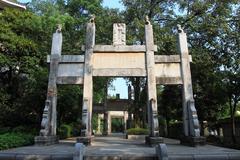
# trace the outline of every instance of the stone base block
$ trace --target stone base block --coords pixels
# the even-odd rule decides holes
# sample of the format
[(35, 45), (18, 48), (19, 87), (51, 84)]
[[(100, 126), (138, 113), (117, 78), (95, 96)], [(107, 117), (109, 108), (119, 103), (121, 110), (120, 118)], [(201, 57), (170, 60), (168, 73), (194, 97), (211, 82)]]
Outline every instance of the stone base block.
[(91, 144), (93, 137), (94, 136), (89, 136), (91, 137), (79, 137), (76, 139), (77, 143), (82, 143), (87, 146), (90, 145), (91, 145)]
[(37, 136), (34, 138), (35, 144), (36, 145), (50, 145), (57, 144), (59, 140), (58, 136)]
[(156, 137), (146, 136), (145, 139), (145, 144), (149, 145), (153, 147), (154, 147), (159, 144), (162, 143), (163, 143), (164, 139), (163, 141), (163, 137)]
[(206, 138), (204, 137), (200, 137), (202, 136), (198, 137), (184, 136), (185, 137), (181, 137), (180, 142), (182, 145), (192, 146), (193, 147), (203, 145), (207, 144), (206, 143)]

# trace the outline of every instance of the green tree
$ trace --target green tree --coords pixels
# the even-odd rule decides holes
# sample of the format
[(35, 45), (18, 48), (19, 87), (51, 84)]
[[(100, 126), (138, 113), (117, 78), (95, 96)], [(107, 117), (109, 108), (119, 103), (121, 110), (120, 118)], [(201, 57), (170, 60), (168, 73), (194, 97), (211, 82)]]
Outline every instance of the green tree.
[[(26, 117), (21, 114), (23, 112), (17, 112), (23, 107), (21, 103), (23, 97), (27, 97), (29, 94), (28, 90), (25, 90), (26, 85), (28, 82), (28, 80), (32, 78), (31, 76), (35, 71), (39, 71), (39, 64), (42, 57), (38, 49), (38, 46), (35, 40), (38, 38), (31, 34), (34, 33), (39, 34), (38, 27), (33, 25), (31, 21), (39, 21), (38, 17), (29, 12), (22, 12), (17, 10), (9, 9), (5, 9), (0, 16), (1, 25), (0, 28), (0, 72), (1, 76), (0, 81), (0, 85), (4, 95), (3, 98), (3, 104), (1, 107), (3, 115), (0, 116), (2, 124), (10, 125), (18, 125), (21, 119), (24, 122), (31, 113), (28, 113)], [(26, 108), (30, 109), (31, 107), (29, 104)], [(32, 107), (32, 111), (36, 108)], [(10, 118), (15, 116), (15, 119)]]
[[(235, 98), (238, 90), (238, 81), (237, 76), (240, 70), (231, 71), (231, 74), (223, 75), (221, 70), (224, 66), (228, 66), (225, 72), (231, 70), (236, 66), (235, 68), (239, 68), (239, 37), (238, 33), (239, 15), (239, 1), (233, 1), (167, 1), (165, 2), (157, 0), (145, 1), (140, 0), (134, 1), (124, 0), (122, 1), (126, 8), (125, 14), (125, 20), (130, 27), (131, 33), (130, 43), (134, 43), (137, 42), (144, 45), (143, 35), (144, 19), (145, 14), (149, 16), (153, 25), (155, 34), (154, 36), (155, 42), (158, 46), (158, 54), (177, 54), (176, 45), (176, 28), (175, 30), (177, 24), (181, 24), (187, 33), (190, 53), (193, 58), (193, 63), (191, 64), (193, 85), (194, 89), (194, 95), (196, 102), (196, 106), (198, 111), (199, 119), (204, 120), (214, 121), (220, 118), (221, 113), (224, 109), (225, 104), (228, 102), (227, 97), (231, 97), (232, 106), (234, 106), (234, 99), (237, 104), (239, 100)], [(225, 90), (229, 85), (230, 96), (225, 96)], [(167, 99), (164, 103), (170, 103), (171, 99)], [(230, 80), (230, 75), (234, 75), (234, 79)], [(163, 102), (160, 100), (160, 106), (163, 106)], [(232, 107), (232, 112), (234, 115), (234, 107)], [(174, 93), (176, 88), (171, 88)], [(232, 54), (228, 54), (229, 50)]]

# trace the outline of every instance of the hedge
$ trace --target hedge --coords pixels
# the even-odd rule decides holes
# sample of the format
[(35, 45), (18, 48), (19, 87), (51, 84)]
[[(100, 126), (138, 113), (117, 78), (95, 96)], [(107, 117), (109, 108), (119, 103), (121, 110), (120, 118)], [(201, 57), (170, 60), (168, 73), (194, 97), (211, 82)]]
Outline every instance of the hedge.
[(127, 130), (127, 134), (130, 135), (148, 135), (149, 133), (148, 129), (140, 128), (131, 128)]
[(73, 126), (71, 125), (66, 124), (62, 124), (62, 126), (61, 124), (58, 130), (58, 132), (60, 139), (65, 139), (71, 137), (73, 134)]
[(20, 133), (4, 133), (6, 134), (1, 134), (0, 137), (0, 150), (1, 150), (17, 147), (21, 146), (30, 145), (34, 143), (34, 136), (30, 134)]

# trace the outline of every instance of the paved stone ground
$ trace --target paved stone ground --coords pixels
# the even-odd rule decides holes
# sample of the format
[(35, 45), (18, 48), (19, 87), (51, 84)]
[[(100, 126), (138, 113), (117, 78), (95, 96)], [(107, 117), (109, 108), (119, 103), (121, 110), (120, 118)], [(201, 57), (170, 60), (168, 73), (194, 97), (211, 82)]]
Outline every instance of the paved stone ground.
[[(118, 160), (129, 159), (133, 160), (138, 159), (138, 160), (143, 159), (156, 159), (155, 148), (151, 147), (145, 146), (143, 141), (127, 140), (123, 138), (125, 136), (112, 136), (110, 137), (95, 137), (92, 146), (86, 147), (86, 160), (94, 160), (92, 159), (100, 160), (102, 159), (107, 160), (114, 159)], [(169, 139), (165, 138), (164, 141), (167, 145), (169, 158), (170, 160), (177, 159), (183, 159), (185, 160), (190, 159), (194, 160), (207, 159), (219, 159), (217, 160), (224, 159), (240, 160), (240, 150), (236, 150), (208, 145), (196, 147), (192, 147), (184, 146), (180, 145), (178, 140)], [(38, 155), (46, 157), (41, 159), (61, 159), (63, 160), (72, 159), (73, 154), (74, 150), (75, 139), (70, 139), (59, 142), (60, 144), (49, 146), (42, 147), (38, 146), (31, 146), (21, 147), (4, 151), (0, 151), (0, 159), (24, 159), (23, 157), (27, 155)]]

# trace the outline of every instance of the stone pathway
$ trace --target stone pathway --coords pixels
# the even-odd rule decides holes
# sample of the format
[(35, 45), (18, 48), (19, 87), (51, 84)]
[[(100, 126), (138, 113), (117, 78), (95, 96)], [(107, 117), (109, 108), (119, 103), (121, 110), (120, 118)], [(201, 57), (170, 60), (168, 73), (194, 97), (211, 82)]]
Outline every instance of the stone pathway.
[[(147, 160), (157, 159), (155, 152), (155, 148), (144, 145), (144, 141), (127, 140), (122, 137), (124, 136), (114, 136), (110, 137), (95, 137), (92, 146), (87, 147), (86, 150), (85, 160), (129, 160), (127, 159), (136, 160)], [(32, 157), (37, 157), (41, 160), (72, 160), (74, 149), (75, 139), (62, 140), (59, 144), (48, 146), (43, 146), (45, 147), (37, 146), (31, 146), (21, 147), (3, 151), (0, 151), (0, 160), (23, 160), (28, 158), (28, 160)], [(223, 159), (230, 160), (240, 160), (240, 150), (231, 149), (209, 145), (202, 146), (196, 147), (192, 147), (184, 146), (180, 145), (178, 140), (169, 139), (165, 138), (164, 141), (166, 143), (168, 150), (169, 160), (175, 160), (179, 159), (186, 160), (191, 160), (214, 159), (219, 160)]]

